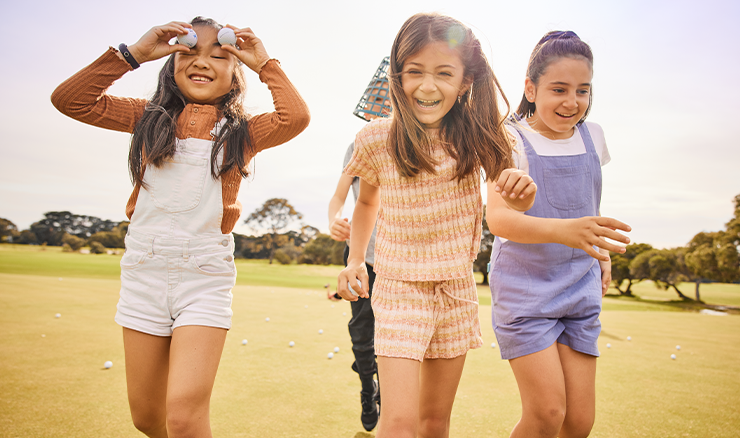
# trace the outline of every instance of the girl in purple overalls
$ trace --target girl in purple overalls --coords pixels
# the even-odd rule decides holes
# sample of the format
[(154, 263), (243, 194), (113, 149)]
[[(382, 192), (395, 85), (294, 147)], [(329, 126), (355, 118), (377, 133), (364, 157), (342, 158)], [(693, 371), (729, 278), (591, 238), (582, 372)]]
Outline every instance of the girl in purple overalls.
[(602, 129), (597, 124), (585, 121), (591, 105), (592, 55), (590, 47), (573, 32), (549, 32), (539, 41), (530, 58), (523, 99), (508, 127), (517, 141), (514, 159), (516, 167), (526, 172), (539, 187), (533, 206), (522, 214), (511, 208), (502, 199), (508, 189), (489, 182), (487, 218), (491, 232), (497, 236), (491, 258), (492, 321), (503, 359), (509, 360), (520, 390), (522, 405), (522, 417), (511, 433), (511, 437), (585, 437), (590, 433), (595, 417), (595, 376), (601, 302), (612, 278), (609, 251), (624, 252), (623, 248), (607, 242), (605, 238), (629, 244), (629, 239), (614, 230), (631, 231), (629, 226), (616, 220), (599, 216), (602, 181), (600, 168), (610, 160)]

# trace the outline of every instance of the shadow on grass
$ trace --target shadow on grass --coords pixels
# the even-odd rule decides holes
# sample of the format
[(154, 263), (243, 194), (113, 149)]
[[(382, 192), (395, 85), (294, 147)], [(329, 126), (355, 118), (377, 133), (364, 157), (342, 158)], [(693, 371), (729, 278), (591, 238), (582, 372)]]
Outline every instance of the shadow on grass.
[(646, 299), (640, 297), (636, 295), (606, 294), (605, 298), (609, 298), (628, 302), (661, 306), (665, 307), (665, 310), (699, 312), (706, 309), (709, 310), (720, 311), (729, 314), (736, 314), (740, 315), (740, 307), (721, 305), (708, 304), (692, 300), (684, 300), (678, 299), (674, 300)]

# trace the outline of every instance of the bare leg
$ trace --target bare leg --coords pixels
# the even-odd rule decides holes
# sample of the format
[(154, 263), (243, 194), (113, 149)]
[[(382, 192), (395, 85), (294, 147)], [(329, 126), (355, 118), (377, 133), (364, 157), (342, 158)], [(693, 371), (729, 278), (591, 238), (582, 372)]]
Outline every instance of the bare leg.
[(588, 436), (593, 426), (595, 417), (595, 391), (596, 357), (578, 352), (563, 344), (557, 344), (565, 382), (566, 400), (566, 415), (558, 437), (563, 438), (579, 438)]
[(439, 359), (425, 360), (421, 365), (419, 420), (419, 438), (449, 438), (450, 418), (453, 405), (466, 357), (464, 355), (451, 359)]
[(522, 402), (522, 417), (515, 427), (511, 434), (511, 438), (529, 438), (533, 437), (550, 438), (555, 438), (560, 430), (566, 414), (566, 388), (557, 345), (554, 344), (544, 350), (514, 359), (509, 361), (515, 376), (519, 389)]
[(376, 438), (416, 438), (419, 411), (419, 384), (420, 362), (409, 359), (378, 357), (378, 374), (382, 390), (383, 406), (379, 422)]
[(166, 421), (166, 402), (170, 347), (171, 338), (155, 336), (129, 329), (123, 327), (123, 334), (128, 398), (133, 422), (136, 428), (151, 438), (167, 438)]
[(227, 332), (226, 329), (200, 326), (183, 326), (175, 329), (173, 333), (170, 354), (169, 383), (167, 389), (167, 429), (171, 438), (190, 437), (207, 438), (211, 436), (209, 413), (211, 395)]

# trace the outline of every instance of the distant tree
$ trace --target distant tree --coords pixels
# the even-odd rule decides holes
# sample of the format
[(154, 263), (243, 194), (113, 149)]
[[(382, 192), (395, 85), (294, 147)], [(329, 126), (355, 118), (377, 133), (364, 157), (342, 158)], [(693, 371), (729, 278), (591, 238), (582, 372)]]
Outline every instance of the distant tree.
[(279, 198), (274, 198), (266, 200), (262, 207), (254, 211), (244, 222), (254, 230), (267, 230), (269, 238), (267, 243), (269, 251), (269, 259), (271, 264), (273, 259), (275, 250), (285, 243), (285, 238), (281, 239), (280, 233), (294, 223), (302, 219), (303, 215), (295, 210), (293, 206), (285, 199)]
[(98, 242), (107, 248), (125, 248), (125, 237), (128, 229), (129, 223), (128, 221), (121, 222), (109, 231), (99, 231), (92, 235), (87, 241), (88, 245), (94, 242)]
[(489, 285), (488, 274), (488, 267), (491, 257), (492, 248), (495, 238), (495, 236), (490, 232), (485, 215), (485, 205), (484, 208), (484, 213), (482, 225), (482, 238), (479, 252), (474, 264), (475, 269), (483, 274), (483, 279), (481, 284), (485, 285)]
[(691, 281), (691, 274), (685, 263), (685, 248), (674, 248), (672, 249), (655, 249), (641, 253), (634, 258), (630, 265), (630, 273), (633, 278), (641, 280), (651, 280), (655, 283), (656, 287), (666, 290), (673, 288), (680, 298), (687, 301), (695, 301), (682, 293), (677, 287), (680, 282)]
[(306, 245), (299, 259), (299, 263), (312, 264), (316, 264), (327, 265), (332, 263), (332, 258), (334, 247), (334, 241), (329, 235), (323, 234), (319, 234)]
[(95, 254), (103, 254), (107, 252), (106, 248), (100, 243), (95, 241), (90, 244), (90, 253)]
[(0, 217), (0, 243), (12, 243), (20, 237), (20, 233), (17, 227), (14, 223), (9, 220)]
[(39, 243), (44, 243), (54, 246), (58, 246), (62, 244), (62, 239), (65, 233), (85, 239), (100, 231), (108, 231), (117, 226), (119, 222), (104, 220), (93, 216), (79, 215), (73, 214), (68, 211), (63, 211), (59, 212), (48, 212), (44, 214), (45, 218), (31, 225), (29, 229), (35, 234)]
[(17, 241), (17, 243), (26, 244), (32, 244), (34, 245), (39, 243), (37, 237), (34, 232), (29, 229), (21, 231), (20, 235)]
[(686, 255), (686, 265), (695, 276), (695, 291), (696, 299), (700, 301), (700, 283), (708, 281), (714, 281), (730, 283), (740, 279), (740, 257), (736, 246), (733, 241), (731, 234), (723, 231), (709, 233), (705, 232), (699, 233), (689, 242)]
[(740, 194), (735, 196), (733, 201), (735, 205), (734, 216), (726, 225), (726, 229), (727, 237), (730, 241), (736, 247), (740, 247)]
[[(653, 249), (652, 245), (646, 244), (631, 244), (626, 247), (626, 252), (622, 254), (610, 252), (612, 272), (612, 282), (615, 288), (619, 291), (620, 295), (629, 296), (633, 296), (631, 290), (632, 285), (643, 280), (639, 279), (633, 277), (630, 271), (630, 265), (637, 255)], [(619, 287), (627, 280), (626, 288), (623, 290)]]
[(69, 245), (71, 252), (76, 252), (85, 245), (85, 239), (72, 235), (65, 233), (61, 240), (64, 245)]

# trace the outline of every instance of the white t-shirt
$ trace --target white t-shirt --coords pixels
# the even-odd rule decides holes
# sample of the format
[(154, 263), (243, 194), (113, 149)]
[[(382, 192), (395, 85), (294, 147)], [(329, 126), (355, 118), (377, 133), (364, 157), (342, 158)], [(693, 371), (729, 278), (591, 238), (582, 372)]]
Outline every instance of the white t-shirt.
[[(537, 154), (541, 156), (556, 156), (577, 155), (586, 153), (585, 145), (578, 129), (574, 129), (574, 133), (569, 139), (564, 139), (552, 140), (534, 131), (528, 124), (526, 119), (522, 119), (520, 128), (531, 145)], [(586, 121), (585, 123), (593, 142), (597, 155), (599, 156), (602, 167), (608, 163), (611, 159), (606, 143), (603, 130), (598, 124)], [(507, 128), (513, 134), (516, 139), (515, 151), (513, 155), (514, 163), (515, 167), (529, 174), (529, 168), (527, 156), (524, 150), (522, 140), (517, 130), (507, 124)]]

